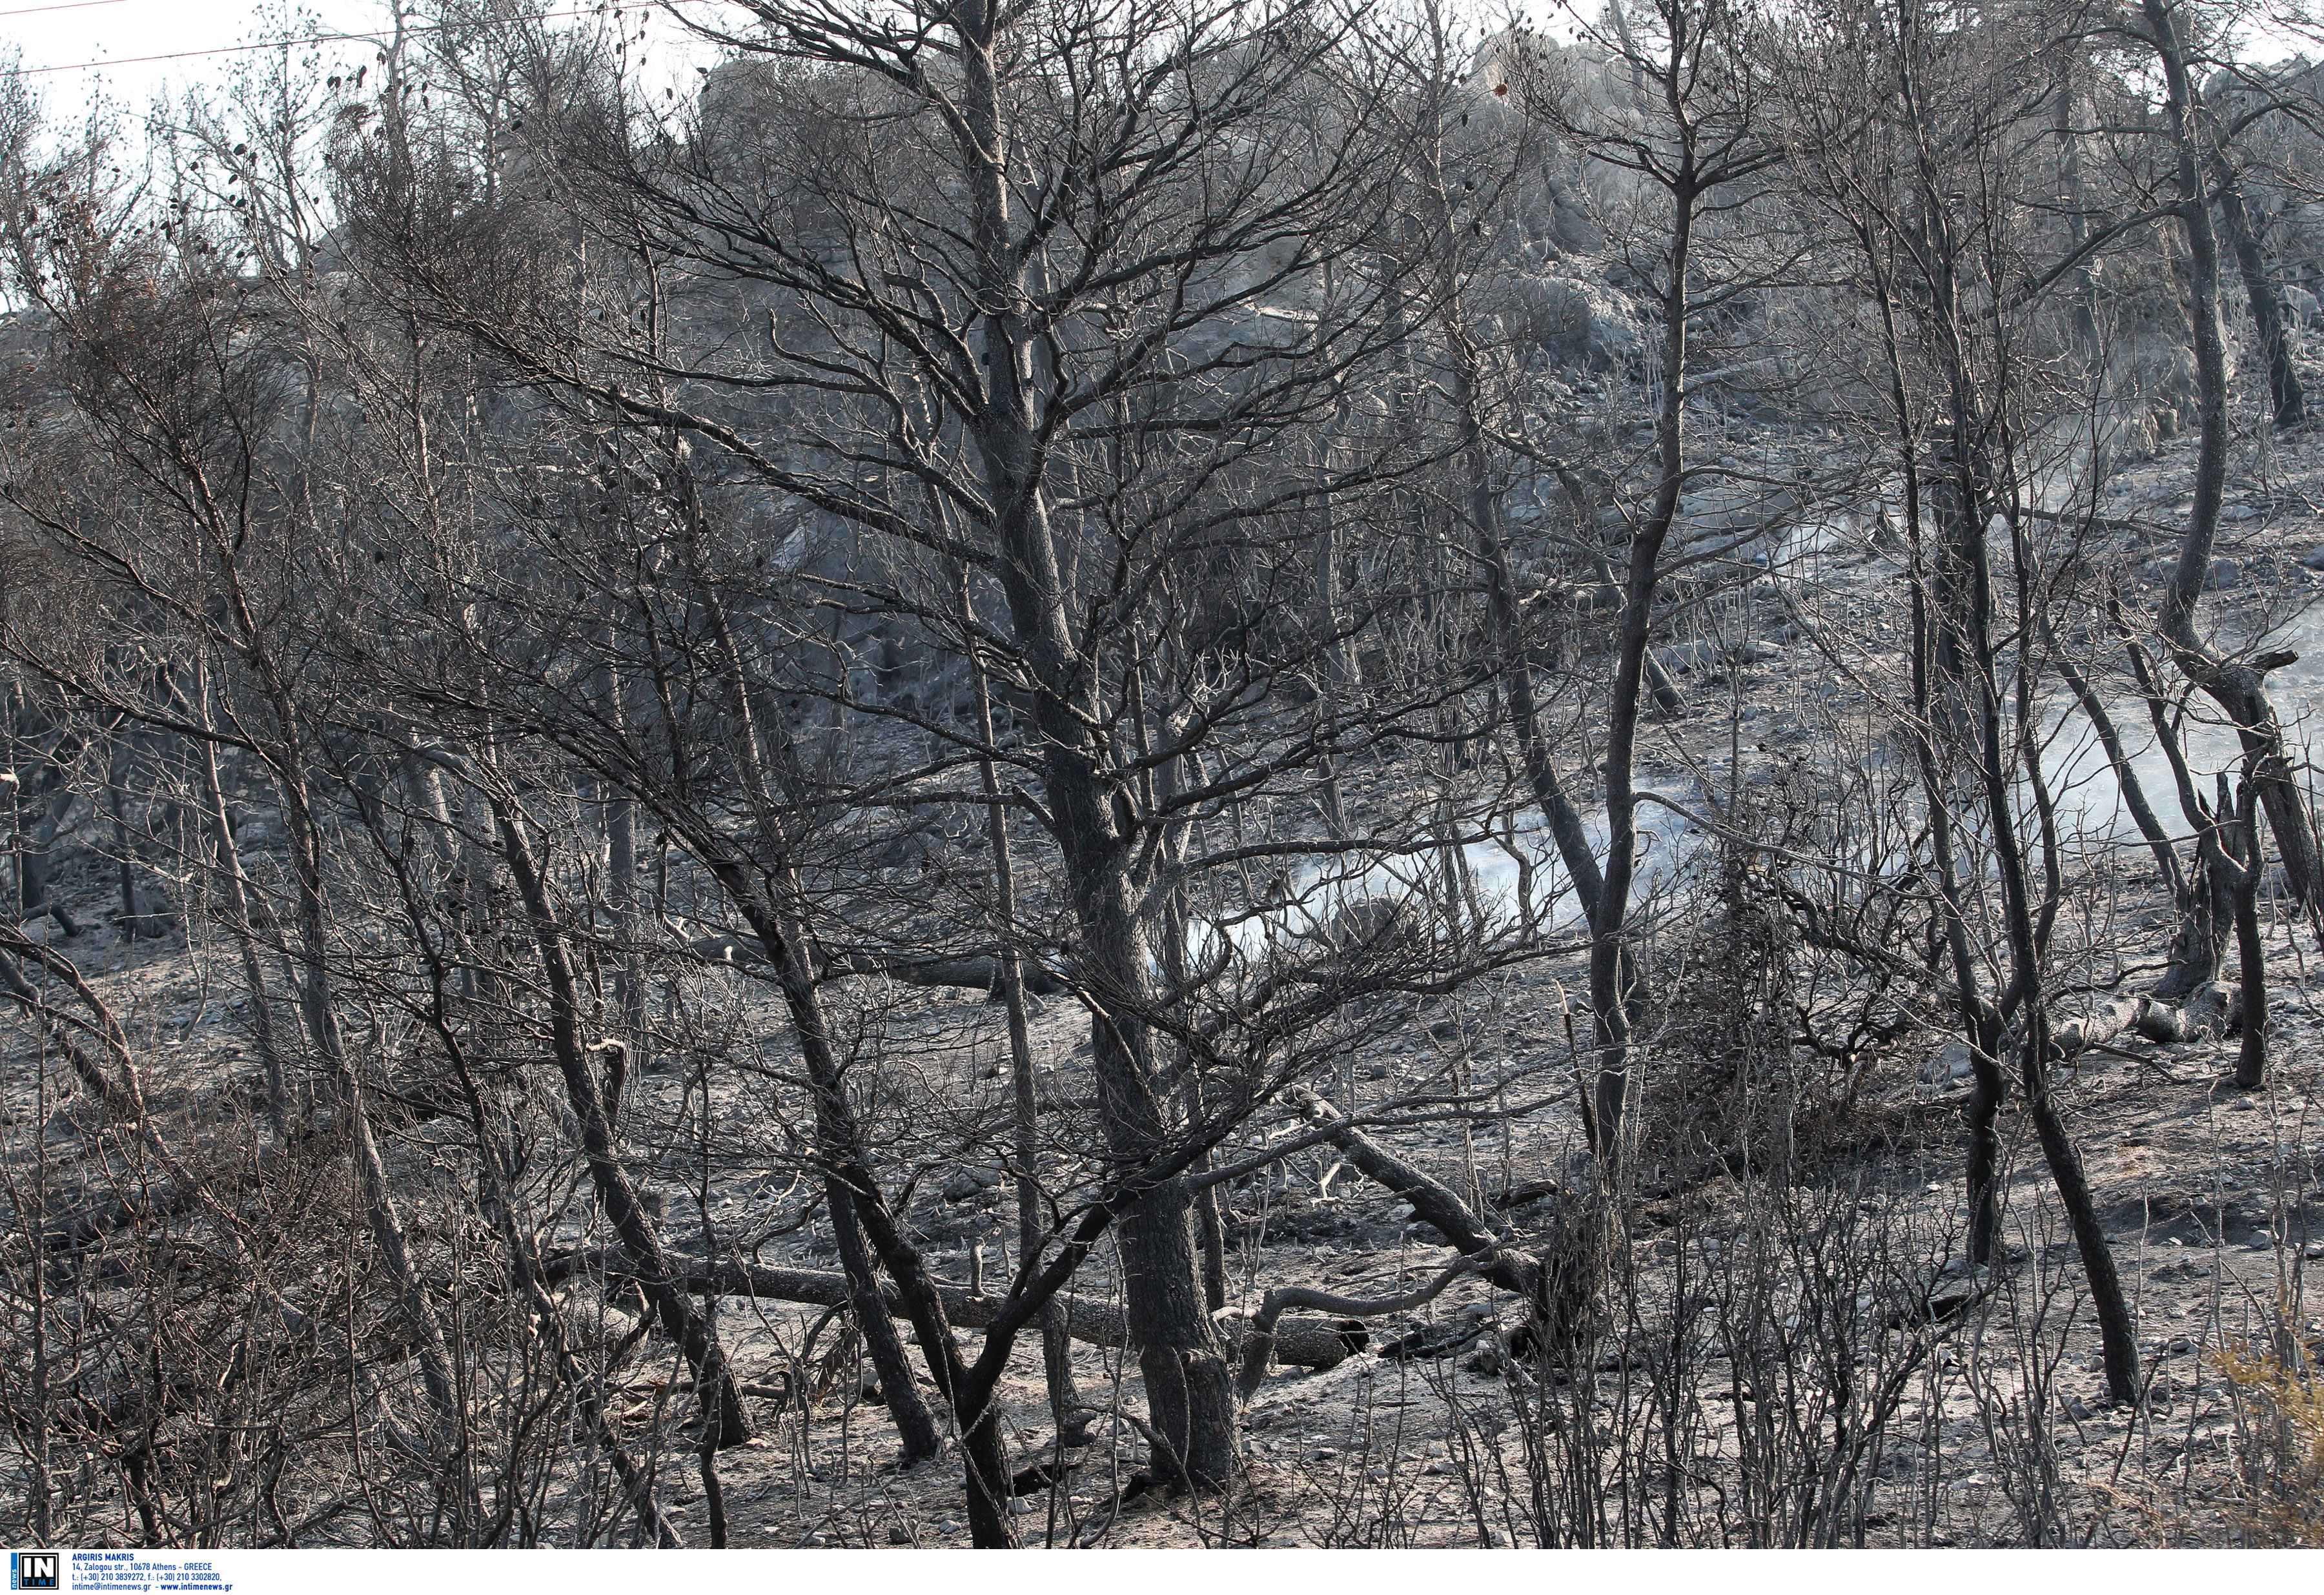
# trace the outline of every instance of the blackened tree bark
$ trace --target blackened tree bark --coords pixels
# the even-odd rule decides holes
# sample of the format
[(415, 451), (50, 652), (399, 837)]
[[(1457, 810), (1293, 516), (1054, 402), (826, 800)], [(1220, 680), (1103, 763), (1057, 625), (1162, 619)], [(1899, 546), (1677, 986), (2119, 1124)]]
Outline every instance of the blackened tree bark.
[(2188, 254), (2187, 292), (2197, 385), (2199, 440), (2187, 523), (2156, 624), (2173, 665), (2217, 704), (2235, 725), (2294, 897), (2305, 906), (2324, 907), (2324, 862), (2307, 802), (2298, 785), (2261, 662), (2222, 655), (2198, 633), (2195, 616), (2210, 572), (2226, 482), (2229, 393), (2225, 335), (2220, 314), (2220, 251), (2211, 217), (2210, 157), (2204, 142), (2200, 101), (2191, 75), (2179, 0), (2142, 0), (2140, 41), (2153, 51), (2163, 76), (2176, 194), (2175, 217)]
[[(1349, 637), (1277, 639), (1265, 589), (1228, 638), (1172, 637), (1187, 667), (1171, 701), (1129, 711), (1139, 646), (1190, 622), (1168, 596), (1225, 573), (1258, 590), (1303, 558), (1321, 508), (1352, 507), (1418, 460), (1401, 434), (1315, 449), (1314, 436), (1387, 357), (1384, 308), (1401, 296), (1372, 265), (1395, 184), (1373, 131), (1374, 62), (1350, 46), (1351, 18), (1306, 3), (1261, 20), (1228, 3), (1166, 16), (1078, 1), (1057, 12), (956, 6), (901, 32), (844, 8), (752, 0), (752, 29), (727, 39), (757, 67), (713, 85), (719, 108), (682, 148), (640, 143), (582, 100), (535, 106), (580, 224), (603, 242), (583, 272), (657, 304), (648, 277), (746, 283), (769, 304), (768, 337), (733, 338), (731, 320), (668, 341), (583, 315), (509, 316), (505, 298), (571, 279), (575, 255), (520, 217), (450, 205), (432, 236), (413, 227), (411, 174), (350, 156), (349, 236), (400, 295), (544, 390), (639, 437), (687, 436), (723, 488), (844, 523), (862, 553), (845, 577), (802, 576), (834, 602), (878, 609), (948, 643), (958, 633), (954, 562), (999, 601), (977, 641), (1030, 734), (1011, 764), (1033, 788), (1011, 799), (1046, 832), (1065, 928), (1063, 969), (1089, 1019), (1101, 1143), (1082, 1150), (1139, 1192), (1117, 1214), (1158, 1471), (1201, 1487), (1232, 1476), (1234, 1402), (1194, 1238), (1200, 1185), (1152, 1174), (1253, 1105), (1247, 1064), (1216, 1096), (1187, 1089), (1156, 1039), (1184, 1002), (1159, 989), (1153, 932), (1185, 876), (1357, 845), (1304, 837), (1194, 855), (1178, 840), (1195, 825), (1279, 788), (1309, 790), (1320, 762), (1406, 736), (1445, 695), (1425, 681), (1382, 705), (1322, 705), (1286, 727), (1286, 690)], [(637, 789), (754, 929), (804, 1037), (819, 962), (793, 853), (770, 833), (740, 843), (690, 795), (672, 795), (675, 764)], [(538, 244), (533, 270), (474, 271), (466, 226)], [(901, 1289), (918, 1263), (885, 1240), (870, 1185), (849, 1184), (867, 1239)], [(971, 751), (956, 720), (903, 705), (900, 696), (848, 710), (887, 714)], [(943, 788), (941, 761), (885, 789), (953, 807), (985, 797)], [(1281, 983), (1251, 982), (1259, 1001), (1305, 1001)], [(1241, 593), (1199, 594), (1210, 614)], [(815, 1088), (836, 1107), (836, 1073)], [(836, 97), (793, 95), (810, 79)], [(985, 1418), (955, 1409), (964, 1435)]]
[[(1021, 954), (1014, 940), (1017, 921), (1016, 877), (1005, 805), (994, 761), (989, 751), (979, 760), (980, 780), (987, 799), (987, 836), (992, 857), (995, 929), (1001, 939), (997, 961), (999, 991), (1005, 1007), (1010, 1056), (1013, 1150), (1020, 1263), (1028, 1268), (1044, 1253), (1050, 1230), (1043, 1216), (1039, 1174), (1038, 1102)], [(1039, 1315), (1044, 1374), (1058, 1445), (1084, 1443), (1088, 1433), (1074, 1380), (1064, 1312), (1053, 1302)], [(988, 751), (997, 744), (990, 679), (982, 661), (972, 645), (970, 654), (977, 735)], [(974, 623), (964, 571), (960, 585), (964, 616)]]
[(1616, 38), (1597, 42), (1630, 69), (1637, 94), (1627, 116), (1602, 116), (1569, 87), (1543, 73), (1527, 97), (1552, 128), (1593, 158), (1630, 172), (1660, 199), (1653, 238), (1639, 240), (1635, 260), (1651, 263), (1646, 290), (1655, 318), (1653, 478), (1621, 565), (1602, 758), (1607, 836), (1596, 903), (1591, 908), (1591, 1002), (1598, 1051), (1593, 1098), (1596, 1151), (1609, 1170), (1619, 1162), (1631, 1093), (1632, 1027), (1638, 1000), (1629, 913), (1640, 854), (1636, 762), (1657, 604), (1690, 463), (1687, 436), (1691, 343), (1698, 313), (1743, 290), (1748, 272), (1722, 258), (1716, 284), (1706, 284), (1695, 244), (1704, 220), (1741, 210), (1786, 156), (1752, 72), (1739, 69), (1736, 13), (1697, 0), (1655, 0), (1644, 19), (1630, 18)]
[(2208, 174), (2214, 188), (2221, 235), (2236, 263), (2255, 337), (2267, 370), (2273, 419), (2279, 429), (2298, 426), (2306, 419), (2305, 393), (2294, 365), (2286, 309), (2274, 275), (2269, 269), (2263, 241), (2247, 204), (2230, 133), (2215, 110), (2203, 101), (2200, 87), (2189, 73), (2185, 87), (2190, 97), (2194, 124), (2206, 147)]
[(618, 1149), (601, 1087), (581, 1033), (579, 992), (568, 944), (512, 793), (496, 770), (479, 768), (475, 775), (493, 814), (500, 847), (531, 924), (549, 998), (549, 1028), (551, 1051), (577, 1121), (594, 1186), (664, 1328), (681, 1349), (693, 1370), (706, 1429), (721, 1449), (744, 1444), (752, 1434), (723, 1347), (703, 1312), (687, 1297)]

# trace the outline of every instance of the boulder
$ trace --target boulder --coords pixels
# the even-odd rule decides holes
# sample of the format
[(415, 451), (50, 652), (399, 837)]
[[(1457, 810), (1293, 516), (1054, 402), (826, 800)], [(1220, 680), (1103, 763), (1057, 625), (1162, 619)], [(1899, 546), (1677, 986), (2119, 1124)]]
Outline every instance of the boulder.
[(1561, 367), (1588, 371), (1604, 371), (1631, 366), (1645, 357), (1645, 339), (1637, 319), (1624, 297), (1600, 281), (1584, 277), (1553, 273), (1520, 279), (1515, 291), (1520, 309), (1511, 319)]

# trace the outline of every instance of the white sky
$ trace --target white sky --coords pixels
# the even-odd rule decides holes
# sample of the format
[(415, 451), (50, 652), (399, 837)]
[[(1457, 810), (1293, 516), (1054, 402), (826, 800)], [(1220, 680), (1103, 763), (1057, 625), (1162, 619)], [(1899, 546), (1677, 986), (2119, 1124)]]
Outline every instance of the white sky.
[[(69, 118), (96, 96), (133, 115), (146, 110), (154, 95), (222, 78), (253, 44), (318, 35), (352, 35), (347, 44), (313, 46), (326, 73), (369, 63), (376, 54), (375, 40), (392, 25), (392, 0), (0, 0), (0, 51), (21, 51), (21, 71), (52, 115)], [(710, 60), (709, 52), (671, 19), (658, 0), (543, 0), (569, 24), (592, 15), (620, 18), (656, 83), (681, 81), (687, 67)], [(2262, 59), (2287, 52), (2301, 41), (2258, 14), (2301, 0), (2256, 0), (2251, 30)], [(1538, 0), (1518, 6), (1558, 33), (1559, 0)], [(672, 0), (706, 22), (731, 12), (722, 0)], [(1597, 0), (1565, 0), (1592, 11)]]
[[(69, 115), (98, 95), (123, 111), (143, 111), (155, 95), (219, 78), (249, 52), (233, 47), (325, 35), (358, 35), (346, 43), (312, 46), (327, 72), (370, 63), (392, 19), (387, 0), (0, 0), (0, 48), (21, 51), (20, 70), (52, 115)], [(618, 13), (632, 41), (643, 28), (649, 63), (674, 68), (706, 56), (659, 8), (635, 0), (603, 5), (600, 0), (556, 0), (554, 10), (586, 15)], [(721, 9), (716, 0), (680, 0), (688, 9), (714, 14)]]

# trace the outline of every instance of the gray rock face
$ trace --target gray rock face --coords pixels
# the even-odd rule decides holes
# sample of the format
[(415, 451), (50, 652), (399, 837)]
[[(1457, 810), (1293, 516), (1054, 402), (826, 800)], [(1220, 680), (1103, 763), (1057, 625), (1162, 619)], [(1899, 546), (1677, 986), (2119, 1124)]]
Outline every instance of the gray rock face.
[(1630, 366), (1645, 357), (1644, 335), (1632, 308), (1618, 292), (1602, 281), (1574, 275), (1549, 274), (1522, 278), (1512, 291), (1519, 308), (1514, 319), (1524, 335), (1543, 347), (1558, 367), (1588, 371), (1606, 371)]

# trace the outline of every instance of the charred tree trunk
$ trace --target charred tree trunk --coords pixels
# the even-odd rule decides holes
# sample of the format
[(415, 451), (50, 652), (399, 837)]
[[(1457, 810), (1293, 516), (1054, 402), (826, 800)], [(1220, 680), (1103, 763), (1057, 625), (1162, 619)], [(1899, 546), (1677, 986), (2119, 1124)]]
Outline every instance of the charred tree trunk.
[(942, 1433), (912, 1373), (908, 1357), (879, 1290), (874, 1267), (850, 1190), (842, 1181), (825, 1177), (825, 1199), (836, 1249), (848, 1286), (849, 1305), (901, 1443), (903, 1462), (908, 1466), (940, 1456), (943, 1447)]
[(2253, 223), (2236, 171), (2231, 162), (2232, 151), (2218, 116), (2200, 102), (2200, 90), (2190, 78), (2188, 88), (2195, 106), (2199, 129), (2208, 143), (2208, 167), (2215, 190), (2221, 233), (2239, 271), (2255, 333), (2267, 369), (2273, 424), (2281, 429), (2300, 426), (2306, 419), (2305, 393), (2292, 362), (2292, 344), (2282, 297), (2267, 263), (2259, 232)]
[[(2196, 840), (2192, 870), (2175, 879), (2174, 901), (2177, 921), (2165, 973), (2151, 993), (2161, 1004), (2181, 1005), (2209, 991), (2218, 976), (2233, 917), (2235, 863), (2222, 850), (2218, 818), (2203, 802), (2186, 759), (2180, 729), (2163, 694), (2159, 677), (2144, 649), (2134, 639), (2126, 639), (2126, 647), (2157, 742), (2172, 771), (2180, 808)], [(2182, 1031), (2170, 1039), (2194, 1039)]]
[(59, 835), (79, 798), (66, 781), (62, 766), (52, 762), (46, 764), (33, 789), (43, 793), (47, 799), (29, 834), (18, 832), (16, 859), (21, 917), (29, 920), (46, 915), (67, 938), (78, 937), (82, 928), (65, 908), (55, 890), (51, 864)]
[(1609, 696), (1604, 761), (1608, 834), (1606, 864), (1598, 910), (1591, 916), (1590, 991), (1600, 1054), (1592, 1096), (1600, 1158), (1611, 1170), (1621, 1157), (1630, 1091), (1630, 1027), (1636, 977), (1628, 945), (1628, 914), (1638, 851), (1636, 748), (1663, 548), (1676, 520), (1684, 470), (1687, 350), (1691, 309), (1692, 234), (1701, 194), (1691, 152), (1669, 182), (1673, 212), (1660, 309), (1663, 323), (1655, 456), (1660, 476), (1648, 512), (1633, 535), (1617, 630), (1614, 677)]
[[(1047, 1245), (1048, 1226), (1043, 1222), (1038, 1178), (1039, 1139), (1038, 1092), (1020, 957), (1016, 949), (1016, 897), (1014, 867), (1005, 806), (993, 761), (989, 752), (979, 760), (981, 782), (986, 798), (988, 838), (993, 862), (995, 929), (1000, 938), (999, 984), (1006, 1011), (1011, 1065), (1013, 1150), (1019, 1227), (1019, 1268), (1028, 1273), (1034, 1269)], [(1039, 1318), (1044, 1373), (1058, 1445), (1085, 1443), (1087, 1431), (1073, 1375), (1070, 1347), (1062, 1309), (1054, 1301), (1045, 1305)], [(987, 751), (996, 744), (989, 678), (982, 659), (971, 647), (970, 656), (979, 739)], [(964, 578), (960, 592), (965, 612), (970, 595)]]
[[(933, 1415), (919, 1394), (900, 1340), (878, 1305), (880, 1295), (866, 1238), (901, 1285), (898, 1263), (880, 1237), (889, 1230), (835, 1057), (815, 982), (790, 963), (808, 957), (809, 941), (800, 927), (754, 890), (734, 859), (715, 851), (704, 855), (756, 931), (764, 956), (777, 970), (813, 1086), (826, 1203), (856, 1321), (897, 1424), (908, 1463), (940, 1454), (941, 1436)], [(780, 804), (767, 764), (747, 665), (719, 591), (702, 561), (703, 509), (692, 471), (680, 461), (676, 473), (683, 489), (683, 555), (717, 648), (731, 724), (731, 751), (762, 843), (771, 853), (762, 876), (777, 889), (793, 879)], [(924, 1344), (924, 1355), (948, 1398), (954, 1388), (948, 1369), (957, 1357), (946, 1330), (943, 1345)], [(977, 1495), (976, 1452), (971, 1447), (971, 1495)], [(901, 1261), (908, 1271), (918, 1267), (916, 1254)]]
[[(962, 44), (962, 106), (980, 300), (979, 334), (986, 384), (974, 425), (1014, 640), (1039, 686), (1034, 715), (1045, 745), (1045, 783), (1080, 943), (1083, 995), (1091, 1010), (1093, 1065), (1109, 1149), (1124, 1167), (1152, 1166), (1167, 1155), (1172, 1127), (1157, 1080), (1148, 1019), (1155, 1005), (1139, 896), (1129, 875), (1137, 839), (1133, 816), (1117, 811), (1116, 791), (1077, 701), (1098, 692), (1093, 662), (1076, 646), (1041, 475), (1044, 446), (1033, 415), (1037, 339), (1025, 323), (1024, 263), (1011, 219), (1010, 122), (997, 70), (1009, 46), (1007, 23), (991, 0), (973, 0), (954, 15)], [(1158, 1470), (1188, 1486), (1222, 1486), (1233, 1476), (1235, 1406), (1230, 1376), (1204, 1300), (1194, 1235), (1194, 1195), (1177, 1182), (1152, 1190), (1122, 1218), (1119, 1237), (1131, 1319), (1137, 1330)]]
[[(2257, 1090), (2265, 1083), (2271, 1027), (2267, 991), (2265, 947), (2256, 903), (2264, 864), (2257, 822), (2256, 789), (2248, 777), (2238, 784), (2233, 813), (2233, 848), (2237, 872), (2234, 893), (2234, 917), (2238, 945), (2241, 1036), (2234, 1082), (2240, 1089)], [(2227, 810), (2224, 774), (2221, 778), (2220, 807)]]
[(206, 653), (198, 648), (193, 659), (189, 709), (198, 732), (193, 738), (192, 759), (198, 778), (203, 825), (208, 834), (212, 866), (224, 898), (229, 928), (243, 969), (252, 1036), (264, 1073), (268, 1116), (278, 1137), (284, 1132), (292, 1116), (291, 1093), (273, 1025), (272, 999), (255, 932), (254, 889), (243, 867), (219, 767), (217, 744), (211, 734), (211, 687)]
[(2193, 619), (2210, 571), (2227, 470), (2228, 383), (2219, 301), (2220, 254), (2212, 225), (2200, 126), (2201, 107), (2185, 54), (2176, 0), (2141, 0), (2147, 37), (2163, 73), (2176, 169), (2176, 213), (2188, 251), (2188, 293), (2198, 392), (2200, 438), (2187, 525), (2157, 625), (2175, 665), (2226, 713), (2236, 727), (2294, 896), (2305, 908), (2324, 909), (2324, 867), (2308, 805), (2296, 781), (2262, 668), (2218, 657), (2197, 632)]
[(603, 1094), (581, 1034), (578, 987), (566, 938), (512, 801), (506, 793), (487, 786), (484, 792), (491, 807), (501, 848), (531, 925), (548, 994), (550, 1046), (582, 1135), (583, 1148), (598, 1199), (629, 1255), (659, 1322), (680, 1348), (693, 1371), (706, 1432), (721, 1448), (741, 1445), (752, 1436), (724, 1349), (704, 1314), (679, 1286), (664, 1248), (618, 1151)]
[[(437, 1313), (410, 1256), (407, 1231), (374, 1131), (367, 1083), (346, 1048), (334, 1001), (327, 961), (328, 939), (323, 868), (325, 849), (296, 742), (287, 739), (272, 761), (281, 794), (297, 902), (299, 1010), (310, 1045), (334, 1083), (349, 1144), (360, 1203), (413, 1344), (433, 1412), (435, 1461), (449, 1482), (456, 1480), (461, 1466), (463, 1415), (452, 1369), (453, 1360)], [(281, 724), (294, 724), (292, 711), (278, 687), (274, 714)], [(472, 1492), (463, 1486), (456, 1492), (464, 1499)]]
[(2280, 429), (2300, 426), (2306, 419), (2305, 392), (2294, 366), (2285, 310), (2237, 184), (2230, 172), (2221, 171), (2218, 197), (2222, 230), (2238, 264), (2255, 333), (2267, 366), (2273, 422)]

